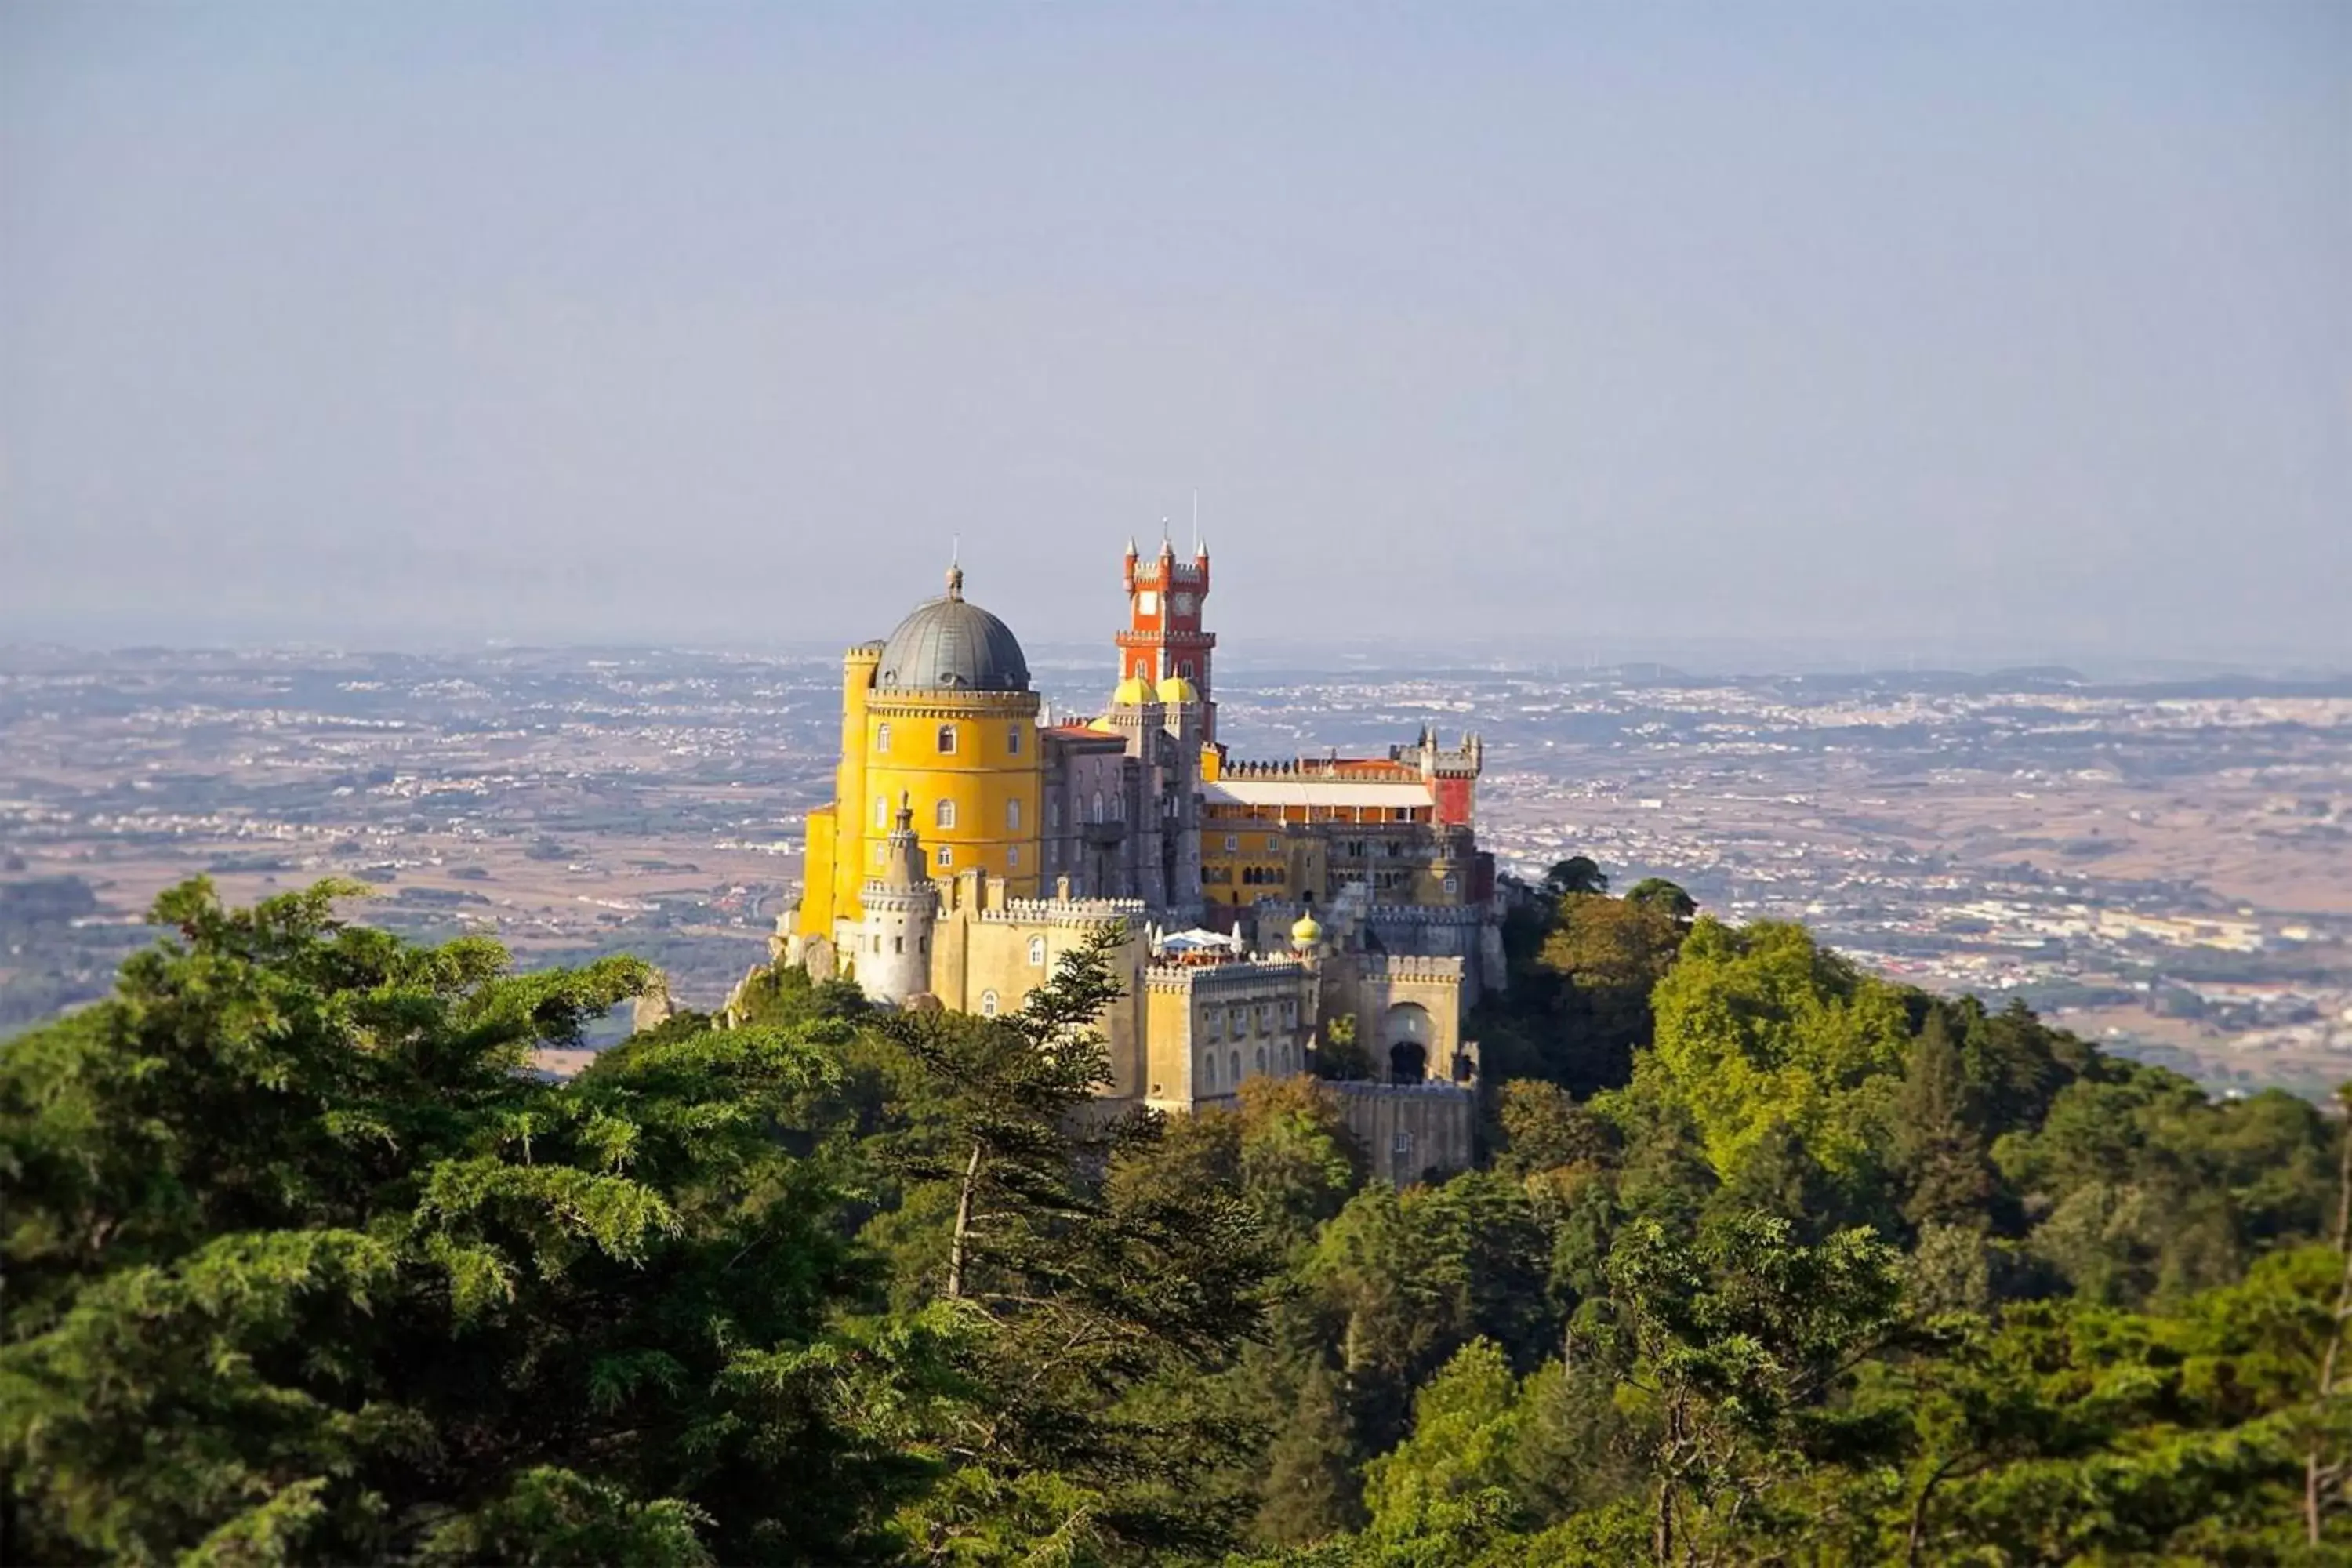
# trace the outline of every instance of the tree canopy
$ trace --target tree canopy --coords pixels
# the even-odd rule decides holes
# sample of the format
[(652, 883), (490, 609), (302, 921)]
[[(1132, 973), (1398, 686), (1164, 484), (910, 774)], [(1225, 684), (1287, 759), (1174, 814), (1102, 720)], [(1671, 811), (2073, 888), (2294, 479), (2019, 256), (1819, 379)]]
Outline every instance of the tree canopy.
[(1334, 1089), (1313, 1079), (1252, 1080), (1232, 1110), (1170, 1119), (1111, 1103), (1097, 1015), (1115, 989), (1103, 947), (1073, 953), (1014, 1015), (876, 1010), (850, 986), (767, 972), (719, 1018), (685, 1011), (632, 1035), (563, 1083), (530, 1066), (656, 981), (632, 959), (524, 973), (491, 942), (417, 945), (341, 917), (335, 883), (233, 910), (196, 881), (158, 900), (169, 938), (124, 964), (113, 996), (0, 1047), (6, 1317), (0, 1326), (0, 1557), (11, 1562), (1554, 1564), (1656, 1563), (2326, 1562), (2352, 1554), (2352, 1400), (2345, 1394), (2352, 1153), (2339, 1121), (2282, 1093), (2217, 1101), (2174, 1075), (2107, 1056), (2017, 1007), (1928, 995), (1866, 974), (1795, 926), (1685, 918), (1665, 894), (1546, 893), (1514, 942), (1511, 985), (1473, 1023), (1503, 1044), (1482, 1167), (1399, 1189), (1372, 1182)]

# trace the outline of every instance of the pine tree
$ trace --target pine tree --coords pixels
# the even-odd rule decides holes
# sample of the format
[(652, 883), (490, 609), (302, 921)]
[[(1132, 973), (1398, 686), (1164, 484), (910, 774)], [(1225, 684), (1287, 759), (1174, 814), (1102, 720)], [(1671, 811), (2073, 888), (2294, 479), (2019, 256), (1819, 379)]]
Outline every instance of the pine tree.
[(1250, 1531), (1255, 1540), (1276, 1546), (1308, 1545), (1360, 1526), (1363, 1519), (1357, 1472), (1361, 1461), (1341, 1382), (1318, 1356), (1309, 1360), (1299, 1376), (1291, 1415), (1276, 1432), (1265, 1456), (1265, 1479), (1263, 1498)]
[(1095, 1100), (1111, 1077), (1097, 1019), (1119, 992), (1108, 963), (1119, 941), (1114, 933), (1070, 953), (1015, 1016), (990, 1020), (935, 1012), (900, 1014), (887, 1026), (928, 1079), (943, 1110), (938, 1124), (905, 1139), (897, 1159), (916, 1204), (928, 1187), (947, 1231), (934, 1318), (948, 1326), (960, 1385), (939, 1403), (932, 1440), (951, 1456), (945, 1480), (904, 1516), (903, 1528), (922, 1552), (970, 1563), (1024, 1559), (1043, 1539), (1084, 1558), (1221, 1548), (1238, 1526), (1231, 1510), (1203, 1509), (1186, 1485), (1254, 1436), (1218, 1420), (1179, 1373), (1213, 1370), (1262, 1326), (1277, 1260), (1252, 1210), (1233, 1190), (1104, 1180), (1116, 1159), (1164, 1135), (1157, 1116), (1108, 1117)]
[(1941, 1006), (1931, 1006), (1908, 1058), (1895, 1105), (1895, 1152), (1911, 1187), (1902, 1212), (1914, 1225), (1953, 1225), (1982, 1214), (1992, 1185), (1973, 1094), (1960, 1049), (1953, 1043)]
[[(802, 1041), (772, 1032), (685, 1030), (560, 1086), (523, 1070), (534, 1047), (576, 1043), (587, 1021), (645, 986), (651, 973), (629, 959), (519, 976), (485, 940), (425, 948), (334, 918), (335, 884), (229, 911), (201, 881), (165, 893), (153, 917), (180, 934), (127, 963), (113, 999), (9, 1043), (0, 1054), (0, 1168), (7, 1171), (10, 1307), (0, 1352), (0, 1443), (10, 1561), (435, 1557), (679, 1562), (798, 1554), (856, 1560), (905, 1479), (900, 1459), (835, 1405), (825, 1319), (861, 1278), (831, 1221), (837, 1202), (819, 1170), (790, 1161), (770, 1131), (776, 1108), (826, 1070)], [(803, 1496), (781, 1495), (770, 1479), (781, 1466), (805, 1479)]]

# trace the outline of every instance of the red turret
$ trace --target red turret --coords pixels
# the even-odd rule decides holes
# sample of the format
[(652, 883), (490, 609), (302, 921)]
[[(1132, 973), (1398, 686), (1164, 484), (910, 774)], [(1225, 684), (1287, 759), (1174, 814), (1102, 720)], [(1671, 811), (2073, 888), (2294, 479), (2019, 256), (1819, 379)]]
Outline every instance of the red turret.
[(1210, 559), (1205, 545), (1198, 546), (1192, 563), (1179, 562), (1171, 543), (1165, 540), (1156, 559), (1142, 561), (1130, 540), (1123, 563), (1123, 584), (1129, 599), (1130, 625), (1117, 637), (1120, 679), (1137, 678), (1153, 686), (1172, 677), (1186, 679), (1196, 689), (1202, 706), (1202, 738), (1213, 742), (1215, 731), (1211, 665), (1216, 637), (1203, 629), (1203, 605), (1210, 588)]

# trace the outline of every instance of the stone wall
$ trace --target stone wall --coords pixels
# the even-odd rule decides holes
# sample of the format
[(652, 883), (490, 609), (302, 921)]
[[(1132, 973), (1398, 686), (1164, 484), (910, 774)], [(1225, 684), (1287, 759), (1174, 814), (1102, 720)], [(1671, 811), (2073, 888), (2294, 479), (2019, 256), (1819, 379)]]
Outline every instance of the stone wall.
[(1345, 1123), (1367, 1150), (1373, 1177), (1399, 1187), (1468, 1168), (1473, 1163), (1475, 1112), (1475, 1089), (1448, 1084), (1397, 1085), (1339, 1082), (1326, 1085), (1336, 1095)]

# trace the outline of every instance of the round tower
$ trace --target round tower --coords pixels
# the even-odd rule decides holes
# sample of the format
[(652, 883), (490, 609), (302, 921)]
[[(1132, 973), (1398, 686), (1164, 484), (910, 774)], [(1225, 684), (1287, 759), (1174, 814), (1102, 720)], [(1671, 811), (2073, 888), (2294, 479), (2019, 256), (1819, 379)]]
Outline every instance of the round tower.
[(853, 958), (856, 979), (868, 999), (894, 1007), (931, 990), (930, 954), (937, 905), (919, 839), (913, 828), (911, 800), (902, 794), (893, 829), (883, 843), (884, 863), (879, 875), (867, 880), (860, 890), (863, 913)]
[(863, 804), (873, 836), (859, 879), (877, 875), (887, 852), (879, 842), (893, 804), (908, 798), (922, 834), (930, 877), (947, 880), (971, 869), (982, 869), (1016, 898), (1035, 897), (1042, 885), (1044, 740), (1037, 728), (1040, 706), (1020, 644), (1001, 619), (964, 599), (962, 569), (950, 567), (944, 595), (916, 608), (881, 647), (863, 708)]

